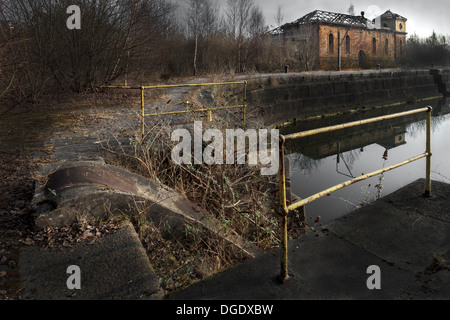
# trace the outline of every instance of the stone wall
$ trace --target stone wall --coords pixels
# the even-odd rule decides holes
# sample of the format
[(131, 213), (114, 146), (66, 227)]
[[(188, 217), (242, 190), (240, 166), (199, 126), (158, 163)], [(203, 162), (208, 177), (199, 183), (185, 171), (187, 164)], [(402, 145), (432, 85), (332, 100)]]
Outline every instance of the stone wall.
[(299, 74), (274, 76), (268, 78), (249, 80), (247, 98), (248, 96), (249, 114), (267, 125), (271, 125), (296, 118), (341, 112), (356, 109), (402, 102), (414, 102), (423, 98), (440, 96), (439, 91), (433, 76), (428, 69), (421, 71), (374, 71), (356, 72)]
[(440, 93), (441, 92), (445, 97), (450, 97), (450, 70), (446, 69), (434, 69), (430, 71), (433, 76), (435, 81), (435, 82), (438, 87)]

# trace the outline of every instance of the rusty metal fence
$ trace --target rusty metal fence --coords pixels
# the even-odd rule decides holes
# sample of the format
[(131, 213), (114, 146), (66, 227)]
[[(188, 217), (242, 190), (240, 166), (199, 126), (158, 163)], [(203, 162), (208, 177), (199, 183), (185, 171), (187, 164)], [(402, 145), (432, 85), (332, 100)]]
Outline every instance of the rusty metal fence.
[[(426, 158), (426, 179), (425, 196), (431, 196), (431, 180), (430, 176), (431, 170), (431, 159), (432, 155), (431, 148), (431, 119), (432, 107), (428, 107), (410, 111), (358, 121), (296, 133), (284, 136), (280, 134), (279, 163), (280, 204), (282, 213), (281, 226), (281, 266), (280, 277), (283, 282), (289, 280), (288, 265), (288, 241), (287, 220), (289, 212), (303, 207), (307, 204), (326, 196), (328, 196), (332, 193), (341, 189), (370, 178), (403, 166), (421, 159)], [(420, 113), (427, 112), (426, 136), (426, 151), (422, 154), (391, 166), (353, 179), (322, 191), (309, 197), (288, 205), (287, 204), (286, 178), (285, 161), (284, 157), (285, 143), (290, 140), (294, 140), (327, 132), (332, 132), (338, 130), (401, 117)]]
[[(184, 114), (197, 113), (205, 113), (208, 121), (212, 121), (212, 112), (221, 110), (242, 109), (242, 120), (245, 127), (246, 121), (247, 95), (247, 81), (243, 81), (239, 82), (225, 82), (211, 83), (189, 84), (161, 85), (135, 87), (131, 86), (103, 86), (99, 88), (108, 89), (116, 89), (141, 90), (141, 133), (143, 138), (145, 135), (145, 117), (156, 117), (160, 116)], [(174, 88), (191, 87), (225, 86), (230, 86), (233, 85), (243, 85), (242, 100), (242, 105), (211, 108), (206, 108), (176, 111), (146, 114), (145, 109), (145, 90), (150, 90)]]

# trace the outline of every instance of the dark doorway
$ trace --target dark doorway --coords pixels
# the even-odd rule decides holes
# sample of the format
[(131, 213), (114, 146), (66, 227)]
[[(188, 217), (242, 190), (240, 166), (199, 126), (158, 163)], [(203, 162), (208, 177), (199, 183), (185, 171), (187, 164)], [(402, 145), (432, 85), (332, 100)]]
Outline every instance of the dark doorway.
[(364, 51), (362, 50), (360, 50), (359, 53), (359, 67), (364, 69), (365, 68), (367, 67), (366, 55)]

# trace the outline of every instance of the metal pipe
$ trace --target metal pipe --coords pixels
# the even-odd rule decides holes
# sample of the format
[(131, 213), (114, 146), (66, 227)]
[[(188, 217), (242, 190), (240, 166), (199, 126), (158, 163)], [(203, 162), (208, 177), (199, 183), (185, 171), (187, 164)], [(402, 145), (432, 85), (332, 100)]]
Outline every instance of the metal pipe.
[(285, 172), (284, 149), (284, 145), (285, 141), (283, 136), (280, 136), (279, 147), (280, 164), (279, 169), (280, 198), (281, 212), (280, 241), (281, 239), (280, 252), (280, 279), (283, 283), (289, 280), (288, 267), (288, 245), (287, 222), (287, 217), (289, 211), (286, 204), (286, 181)]
[(145, 134), (145, 96), (144, 98), (145, 92), (145, 88), (143, 87), (141, 87), (141, 131), (142, 139), (144, 138)]
[(101, 89), (126, 89), (139, 90), (142, 88), (140, 87), (124, 86), (100, 86)]
[[(167, 88), (188, 87), (200, 87), (218, 85), (222, 85), (245, 84), (244, 80), (243, 82), (234, 82), (214, 83), (193, 84), (187, 84), (167, 85), (161, 85), (147, 86), (143, 86), (145, 90), (146, 89), (162, 89)], [(143, 87), (123, 86), (102, 86), (99, 88), (120, 89), (133, 89), (138, 90), (136, 89), (140, 89)]]
[(206, 108), (202, 109), (185, 110), (179, 111), (167, 112), (163, 113), (145, 114), (145, 117), (151, 117), (168, 115), (183, 114), (189, 113), (204, 112), (216, 111), (220, 110), (231, 109), (242, 108), (245, 106), (239, 105), (241, 106), (222, 107), (207, 109)]
[(285, 173), (284, 148), (285, 140), (283, 135), (280, 135), (279, 148), (279, 177), (280, 191), (279, 189), (280, 200), (281, 210), (282, 208), (283, 212), (288, 213), (289, 211), (286, 204), (286, 182)]
[(431, 159), (432, 155), (431, 146), (431, 123), (432, 107), (429, 107), (427, 112), (427, 116), (426, 135), (427, 133), (426, 142), (426, 152), (428, 155), (426, 161), (426, 185), (425, 196), (430, 197), (431, 197)]
[(289, 211), (294, 210), (323, 197), (328, 196), (332, 193), (337, 191), (348, 186), (381, 174), (395, 169), (426, 157), (430, 156), (427, 152), (418, 156), (412, 158), (403, 162), (397, 164), (374, 172), (364, 175), (340, 184), (318, 193), (307, 198), (299, 201), (287, 207)]
[[(303, 207), (309, 203), (319, 199), (348, 186), (392, 170), (427, 157), (426, 188), (425, 195), (431, 195), (431, 180), (430, 176), (431, 170), (431, 118), (432, 108), (428, 107), (406, 112), (359, 121), (352, 122), (344, 124), (306, 131), (285, 136), (280, 135), (279, 146), (279, 165), (280, 205), (282, 217), (281, 222), (281, 270), (280, 275), (281, 281), (285, 282), (289, 279), (288, 268), (288, 257), (287, 244), (288, 240), (287, 233), (287, 218), (290, 211)], [(318, 193), (288, 206), (287, 207), (286, 190), (285, 164), (284, 159), (284, 145), (287, 140), (292, 140), (321, 133), (334, 131), (342, 129), (395, 118), (427, 111), (427, 149), (425, 153), (389, 167), (358, 177)], [(338, 149), (338, 158), (341, 151)]]
[(241, 84), (241, 85), (245, 84), (244, 80), (243, 82), (230, 82), (216, 83), (212, 83), (192, 84), (187, 84), (167, 85), (162, 85), (148, 86), (144, 86), (146, 90), (147, 89), (157, 89), (170, 88), (189, 87), (196, 87), (215, 86), (219, 86), (230, 85)]
[[(128, 89), (132, 90), (137, 89), (141, 90), (141, 133), (143, 138), (145, 134), (145, 117), (159, 116), (180, 114), (196, 112), (207, 112), (207, 119), (212, 122), (212, 111), (230, 109), (239, 108), (243, 108), (243, 121), (244, 127), (246, 123), (246, 119), (247, 85), (247, 81), (242, 82), (232, 82), (214, 83), (192, 84), (165, 85), (145, 86), (138, 87), (126, 86), (102, 86), (99, 88), (120, 89)], [(144, 93), (145, 89), (161, 89), (168, 88), (191, 87), (220, 86), (229, 85), (233, 85), (238, 84), (244, 85), (243, 101), (243, 105), (230, 107), (223, 107), (207, 109), (202, 109), (183, 111), (179, 111), (154, 114), (145, 114), (145, 100)]]
[(405, 116), (419, 113), (428, 111), (430, 108), (421, 108), (423, 109), (418, 109), (410, 111), (379, 117), (363, 120), (332, 126), (316, 129), (311, 130), (298, 133), (287, 135), (285, 137), (286, 140), (292, 140), (314, 135), (327, 132), (330, 132), (347, 128), (358, 126), (380, 121), (392, 119)]
[(243, 122), (245, 128), (246, 122), (246, 115), (247, 99), (247, 81), (244, 81), (244, 89), (243, 106)]

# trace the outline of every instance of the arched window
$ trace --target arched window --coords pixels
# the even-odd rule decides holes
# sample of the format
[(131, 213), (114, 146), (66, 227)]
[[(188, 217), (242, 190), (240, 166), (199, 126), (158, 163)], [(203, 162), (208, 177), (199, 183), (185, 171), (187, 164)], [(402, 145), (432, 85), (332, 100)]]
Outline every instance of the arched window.
[(334, 38), (333, 34), (330, 34), (329, 37), (329, 53), (333, 53), (334, 51)]
[(373, 55), (376, 55), (377, 51), (377, 42), (375, 36), (372, 41), (372, 49)]
[(347, 34), (346, 39), (346, 53), (349, 54), (350, 54), (351, 49), (350, 38)]
[(389, 42), (387, 38), (385, 41), (385, 53), (388, 54), (389, 54)]

